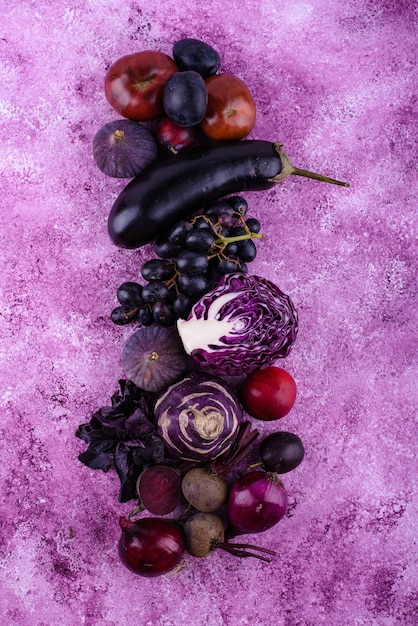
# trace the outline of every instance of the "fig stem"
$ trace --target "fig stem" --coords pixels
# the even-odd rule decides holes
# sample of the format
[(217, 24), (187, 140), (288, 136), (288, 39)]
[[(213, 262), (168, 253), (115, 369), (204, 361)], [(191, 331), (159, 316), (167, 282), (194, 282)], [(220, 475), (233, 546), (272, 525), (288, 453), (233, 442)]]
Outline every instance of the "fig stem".
[(287, 155), (283, 152), (281, 143), (275, 142), (274, 147), (276, 151), (279, 155), (282, 162), (282, 167), (281, 172), (270, 180), (276, 183), (281, 181), (291, 175), (301, 176), (332, 184), (347, 187), (351, 186), (349, 182), (344, 182), (325, 176), (303, 169), (293, 166), (290, 161)]

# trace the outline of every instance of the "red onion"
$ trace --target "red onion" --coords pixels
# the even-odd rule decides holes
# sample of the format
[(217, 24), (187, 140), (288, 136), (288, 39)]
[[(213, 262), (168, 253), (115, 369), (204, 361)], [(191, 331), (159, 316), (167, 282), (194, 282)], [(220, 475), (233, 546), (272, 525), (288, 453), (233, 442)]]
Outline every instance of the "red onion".
[(134, 573), (147, 577), (154, 577), (165, 574), (174, 569), (182, 559), (185, 547), (182, 533), (179, 527), (171, 521), (161, 518), (143, 518), (133, 522), (124, 517), (120, 517), (119, 524), (122, 530), (122, 534), (118, 545), (119, 555), (123, 564)]
[(243, 476), (231, 486), (228, 501), (228, 516), (233, 534), (257, 533), (269, 529), (280, 521), (286, 513), (288, 500), (286, 490), (278, 475), (272, 472), (254, 471)]

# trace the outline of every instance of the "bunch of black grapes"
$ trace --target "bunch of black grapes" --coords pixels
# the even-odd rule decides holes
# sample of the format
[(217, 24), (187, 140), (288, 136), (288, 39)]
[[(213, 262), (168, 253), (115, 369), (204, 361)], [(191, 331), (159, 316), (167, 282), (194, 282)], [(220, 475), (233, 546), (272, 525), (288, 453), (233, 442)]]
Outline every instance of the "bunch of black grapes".
[(158, 257), (145, 262), (141, 268), (141, 276), (147, 283), (143, 286), (135, 282), (125, 282), (118, 288), (117, 297), (120, 305), (111, 312), (111, 319), (115, 324), (122, 325), (136, 321), (145, 327), (154, 323), (167, 327), (172, 326), (178, 318), (187, 318), (192, 307), (203, 294), (207, 293), (222, 275), (237, 272), (248, 273), (247, 263), (252, 262), (258, 253), (253, 239), (261, 238), (259, 221), (254, 218), (246, 218), (248, 207), (247, 201), (238, 195), (222, 200), (213, 202), (201, 213), (179, 222), (154, 242), (154, 251)]

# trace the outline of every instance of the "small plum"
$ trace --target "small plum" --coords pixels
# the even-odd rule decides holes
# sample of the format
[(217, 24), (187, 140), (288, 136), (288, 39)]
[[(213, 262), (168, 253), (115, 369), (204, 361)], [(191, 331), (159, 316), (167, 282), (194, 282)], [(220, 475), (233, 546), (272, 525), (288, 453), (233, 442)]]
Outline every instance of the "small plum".
[(195, 127), (182, 127), (175, 124), (168, 116), (164, 116), (156, 127), (155, 134), (157, 141), (161, 146), (173, 154), (175, 154), (193, 145), (196, 137), (196, 131)]
[(163, 104), (166, 115), (177, 125), (181, 127), (191, 127), (200, 123), (205, 117), (208, 99), (206, 85), (201, 75), (193, 71), (185, 71), (173, 74), (168, 80), (164, 88), (163, 97)]

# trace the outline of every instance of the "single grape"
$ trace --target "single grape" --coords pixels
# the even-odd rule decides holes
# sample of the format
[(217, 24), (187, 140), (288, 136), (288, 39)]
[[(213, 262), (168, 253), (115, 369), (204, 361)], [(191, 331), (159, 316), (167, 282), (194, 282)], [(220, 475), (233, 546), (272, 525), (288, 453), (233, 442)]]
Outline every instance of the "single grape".
[(193, 228), (196, 230), (208, 230), (209, 232), (213, 232), (212, 222), (208, 220), (208, 218), (204, 216), (197, 216), (197, 217), (193, 219)]
[(167, 259), (175, 258), (179, 254), (182, 249), (181, 244), (172, 243), (165, 237), (160, 237), (155, 240), (154, 245), (154, 251), (160, 258)]
[(255, 218), (249, 218), (245, 223), (248, 229), (253, 233), (259, 233), (261, 229), (261, 225), (259, 221)]
[(133, 321), (134, 317), (135, 316), (127, 316), (125, 307), (121, 306), (116, 308), (112, 311), (110, 316), (113, 323), (117, 325), (124, 325), (128, 324)]
[(219, 258), (217, 262), (217, 270), (222, 274), (227, 274), (237, 272), (240, 265), (239, 261), (228, 258)]
[(190, 232), (187, 236), (185, 241), (185, 245), (191, 250), (198, 252), (208, 252), (214, 243), (215, 237), (211, 231), (205, 229), (203, 230), (194, 230)]
[(150, 281), (143, 288), (142, 292), (142, 296), (144, 301), (150, 303), (160, 302), (166, 300), (169, 296), (169, 290), (165, 284), (161, 282), (155, 281)]
[(238, 248), (238, 243), (235, 242), (227, 244), (223, 251), (226, 257), (232, 257), (236, 256)]
[(167, 234), (167, 238), (170, 243), (175, 244), (181, 244), (185, 241), (187, 234), (191, 231), (193, 227), (190, 221), (182, 220), (175, 225)]
[(138, 315), (138, 317), (140, 321), (143, 326), (148, 326), (152, 325), (154, 320), (152, 314), (151, 309), (148, 305), (140, 308)]
[(152, 306), (153, 317), (156, 323), (161, 326), (166, 327), (172, 326), (175, 322), (177, 318), (172, 306), (166, 302), (155, 302)]
[(247, 234), (245, 228), (242, 226), (235, 226), (231, 228), (230, 228), (228, 232), (228, 236), (231, 237), (235, 237), (245, 235)]
[(142, 294), (142, 286), (135, 282), (126, 282), (119, 286), (117, 293), (117, 298), (120, 304), (125, 306), (129, 308), (134, 307), (139, 305), (143, 303)]
[(238, 196), (234, 196), (227, 199), (228, 204), (232, 207), (234, 214), (238, 216), (243, 216), (247, 213), (248, 209), (248, 204), (246, 200), (242, 197)]
[(187, 295), (183, 293), (178, 293), (174, 299), (172, 305), (173, 305), (173, 309), (176, 314), (179, 318), (186, 319), (190, 312), (193, 305), (193, 299)]
[(257, 250), (255, 244), (250, 238), (239, 243), (237, 253), (240, 259), (246, 262), (250, 262), (254, 260), (257, 254)]
[(221, 226), (230, 227), (234, 224), (235, 220), (235, 219), (234, 215), (226, 212), (222, 212), (224, 213), (220, 213), (217, 217), (217, 221)]
[(144, 263), (141, 269), (141, 273), (143, 277), (146, 281), (163, 281), (167, 280), (173, 276), (174, 272), (174, 267), (173, 263), (167, 262), (166, 260), (158, 259), (150, 259)]
[(183, 293), (191, 297), (198, 296), (203, 294), (208, 291), (209, 287), (209, 283), (208, 279), (204, 276), (200, 274), (179, 274), (177, 280), (178, 287), (181, 291)]
[(176, 263), (178, 271), (184, 274), (201, 274), (207, 270), (208, 264), (208, 259), (206, 255), (201, 253), (196, 252), (187, 250), (187, 251), (181, 253), (176, 259)]
[(233, 215), (233, 209), (230, 204), (224, 201), (215, 201), (208, 206), (204, 211), (205, 215), (217, 217), (222, 214), (228, 214)]

